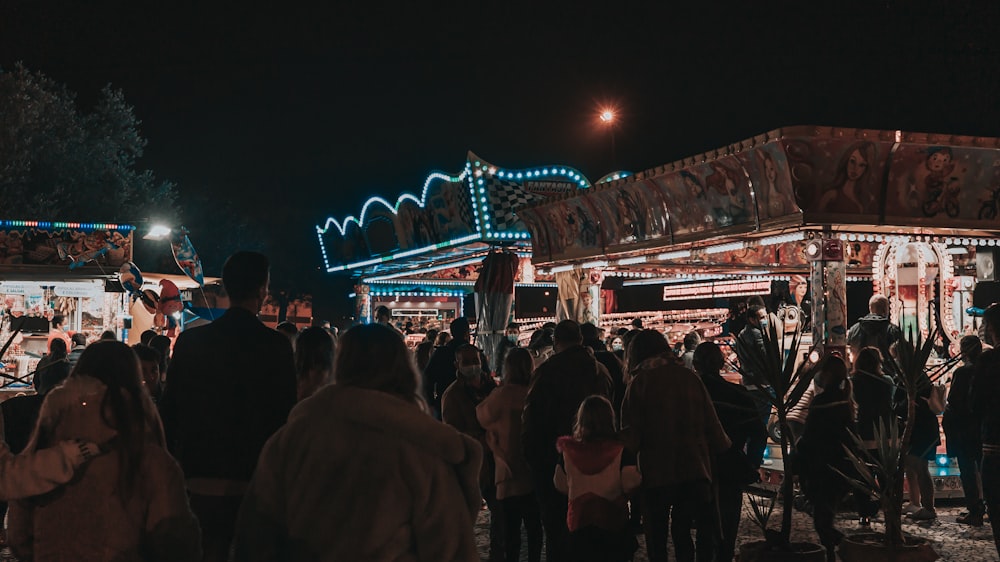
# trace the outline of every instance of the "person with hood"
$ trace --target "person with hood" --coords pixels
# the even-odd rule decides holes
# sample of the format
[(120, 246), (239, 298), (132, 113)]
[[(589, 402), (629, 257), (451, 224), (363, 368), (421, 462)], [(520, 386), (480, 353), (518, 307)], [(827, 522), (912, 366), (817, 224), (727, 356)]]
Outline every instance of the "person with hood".
[(982, 442), (982, 463), (981, 470), (984, 500), (989, 514), (996, 549), (1000, 554), (1000, 510), (1000, 410), (997, 406), (1000, 401), (1000, 352), (997, 348), (1000, 343), (1000, 305), (993, 304), (983, 312), (983, 327), (984, 343), (994, 347), (982, 353), (976, 362), (971, 392), (973, 413), (981, 417), (980, 434)]
[(532, 374), (532, 358), (527, 349), (515, 348), (509, 351), (505, 357), (503, 384), (483, 400), (476, 408), (477, 419), (486, 432), (486, 442), (493, 453), (496, 468), (495, 473), (496, 496), (500, 501), (504, 519), (504, 537), (505, 559), (510, 562), (520, 561), (521, 527), (523, 521), (528, 543), (528, 562), (540, 562), (543, 539), (542, 526), (530, 470), (524, 457), (521, 440), (521, 419)]
[(953, 372), (946, 407), (943, 415), (942, 424), (946, 437), (947, 455), (957, 458), (965, 501), (969, 513), (958, 517), (957, 522), (978, 527), (982, 526), (985, 509), (980, 481), (982, 446), (980, 431), (981, 418), (972, 411), (970, 389), (975, 370), (975, 364), (983, 352), (982, 343), (978, 336), (968, 335), (959, 340), (963, 365)]
[(869, 314), (862, 317), (848, 331), (847, 341), (852, 357), (857, 357), (862, 348), (870, 346), (876, 347), (882, 354), (884, 360), (888, 360), (890, 346), (902, 337), (902, 333), (899, 327), (891, 323), (889, 319), (889, 301), (884, 295), (876, 294), (869, 299)]
[(571, 559), (578, 562), (622, 562), (631, 560), (639, 544), (627, 529), (628, 516), (626, 495), (636, 490), (642, 481), (634, 461), (634, 456), (628, 454), (618, 437), (612, 404), (602, 395), (589, 396), (581, 403), (574, 420), (572, 435), (562, 436), (557, 441), (557, 448), (562, 456), (562, 463), (556, 466), (554, 480), (556, 489), (569, 497), (569, 505), (567, 514), (568, 542), (568, 553)]
[(522, 441), (525, 458), (531, 469), (546, 538), (546, 559), (551, 562), (568, 562), (566, 551), (566, 529), (567, 499), (554, 488), (553, 475), (559, 457), (555, 442), (559, 437), (571, 434), (574, 415), (585, 398), (592, 395), (611, 396), (611, 380), (606, 368), (596, 360), (592, 351), (584, 346), (579, 324), (572, 320), (564, 320), (557, 325), (554, 332), (554, 355), (537, 367), (527, 395), (522, 420)]
[[(695, 555), (689, 532), (691, 520), (705, 520), (712, 503), (712, 486), (716, 477), (712, 469), (716, 456), (726, 452), (732, 445), (713, 407), (711, 396), (697, 374), (685, 368), (663, 335), (655, 330), (641, 330), (632, 340), (627, 348), (626, 363), (632, 376), (621, 409), (621, 429), (623, 441), (630, 452), (638, 455), (643, 477), (641, 504), (647, 551), (651, 562), (667, 561), (668, 528), (673, 535), (677, 559), (693, 561)], [(675, 514), (671, 526), (671, 508)], [(677, 512), (685, 516), (678, 519)]]
[(268, 561), (299, 562), (321, 560), (372, 560), (428, 562), (480, 560), (472, 531), (482, 503), (478, 484), (482, 452), (478, 442), (428, 415), (409, 351), (395, 329), (372, 323), (351, 328), (338, 341), (333, 384), (324, 386), (294, 408), (287, 423), (267, 441), (241, 507), (230, 559), (243, 562)]

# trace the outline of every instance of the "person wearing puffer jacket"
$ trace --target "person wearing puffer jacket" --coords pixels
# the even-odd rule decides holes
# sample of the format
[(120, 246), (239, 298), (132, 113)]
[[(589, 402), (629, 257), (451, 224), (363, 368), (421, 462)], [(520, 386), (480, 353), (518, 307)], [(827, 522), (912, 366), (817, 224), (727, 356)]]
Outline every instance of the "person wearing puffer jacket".
[(567, 515), (568, 539), (568, 553), (571, 560), (582, 562), (622, 562), (631, 560), (638, 546), (634, 536), (627, 529), (628, 516), (626, 495), (636, 490), (641, 482), (641, 477), (633, 460), (617, 437), (613, 408), (609, 400), (599, 395), (593, 395), (582, 401), (575, 418), (573, 435), (560, 437), (557, 442), (557, 449), (562, 455), (562, 464), (556, 466), (554, 481), (556, 489), (570, 497)]

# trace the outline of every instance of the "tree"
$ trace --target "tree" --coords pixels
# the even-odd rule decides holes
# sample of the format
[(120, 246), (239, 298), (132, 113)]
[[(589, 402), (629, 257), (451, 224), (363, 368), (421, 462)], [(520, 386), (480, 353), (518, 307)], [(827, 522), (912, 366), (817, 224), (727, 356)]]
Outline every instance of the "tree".
[(138, 121), (121, 91), (107, 86), (102, 90), (99, 100), (89, 112), (83, 112), (77, 107), (75, 95), (64, 86), (19, 64), (12, 73), (0, 70), (0, 207), (9, 218), (99, 222), (129, 222), (152, 216), (165, 220), (177, 219), (176, 194), (173, 183), (157, 180), (151, 171), (137, 169), (136, 164), (148, 142), (140, 134)]

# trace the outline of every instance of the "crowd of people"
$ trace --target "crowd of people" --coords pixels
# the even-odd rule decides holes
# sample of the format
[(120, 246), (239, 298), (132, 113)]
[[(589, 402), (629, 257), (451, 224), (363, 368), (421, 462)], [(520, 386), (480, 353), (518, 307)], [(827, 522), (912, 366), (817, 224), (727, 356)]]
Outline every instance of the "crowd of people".
[[(746, 486), (757, 482), (768, 435), (760, 407), (766, 388), (747, 389), (724, 379), (727, 361), (722, 348), (693, 334), (674, 350), (661, 332), (638, 326), (609, 338), (596, 326), (568, 320), (542, 327), (520, 348), (517, 323), (508, 326), (495, 363), (473, 344), (468, 320), (457, 317), (445, 331), (429, 330), (414, 352), (385, 317), (337, 335), (327, 328), (270, 330), (255, 317), (267, 295), (269, 263), (263, 254), (241, 251), (227, 261), (222, 276), (232, 306), (213, 323), (184, 331), (174, 343), (151, 332), (134, 348), (118, 342), (51, 338), (49, 357), (36, 376), (36, 394), (2, 404), (7, 443), (0, 446), (0, 499), (9, 501), (8, 543), (22, 560), (480, 560), (472, 529), (482, 509), (489, 510), (489, 560), (517, 562), (523, 550), (532, 561), (619, 561), (633, 560), (642, 531), (649, 561), (665, 561), (670, 536), (678, 560), (733, 560)], [(884, 366), (899, 335), (884, 318), (883, 300), (873, 299), (866, 327), (852, 330), (853, 365), (832, 354), (819, 363), (794, 433), (801, 455), (801, 480), (821, 542), (831, 550), (840, 538), (832, 518), (849, 487), (840, 473), (850, 471), (843, 445), (854, 446), (852, 430), (866, 448), (875, 448), (875, 429), (899, 413), (897, 391)], [(996, 353), (970, 335), (961, 341), (964, 366), (956, 371), (944, 417), (950, 453), (958, 457), (970, 510), (962, 522), (982, 526), (984, 513), (1000, 508), (1000, 413), (990, 406), (1000, 397)], [(907, 459), (914, 520), (936, 517), (926, 460), (937, 445), (937, 418), (922, 394)], [(770, 320), (767, 311), (750, 306), (750, 320), (739, 336), (755, 346)], [(984, 314), (984, 341), (994, 345), (1000, 335), (1000, 307)], [(869, 524), (879, 507), (872, 497), (855, 497), (861, 524)]]

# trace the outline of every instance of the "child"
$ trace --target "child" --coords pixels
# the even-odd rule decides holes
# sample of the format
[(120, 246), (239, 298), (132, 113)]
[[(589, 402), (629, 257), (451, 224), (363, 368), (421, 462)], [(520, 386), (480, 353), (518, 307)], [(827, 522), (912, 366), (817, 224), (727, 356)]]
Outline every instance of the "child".
[(620, 562), (631, 560), (637, 546), (635, 539), (626, 529), (628, 517), (625, 495), (637, 489), (642, 479), (633, 462), (623, 462), (623, 445), (617, 438), (614, 413), (611, 403), (602, 396), (595, 395), (587, 398), (581, 403), (575, 419), (573, 436), (559, 437), (556, 448), (562, 453), (563, 465), (557, 465), (554, 480), (556, 488), (569, 496), (567, 519), (570, 559), (582, 561)]

